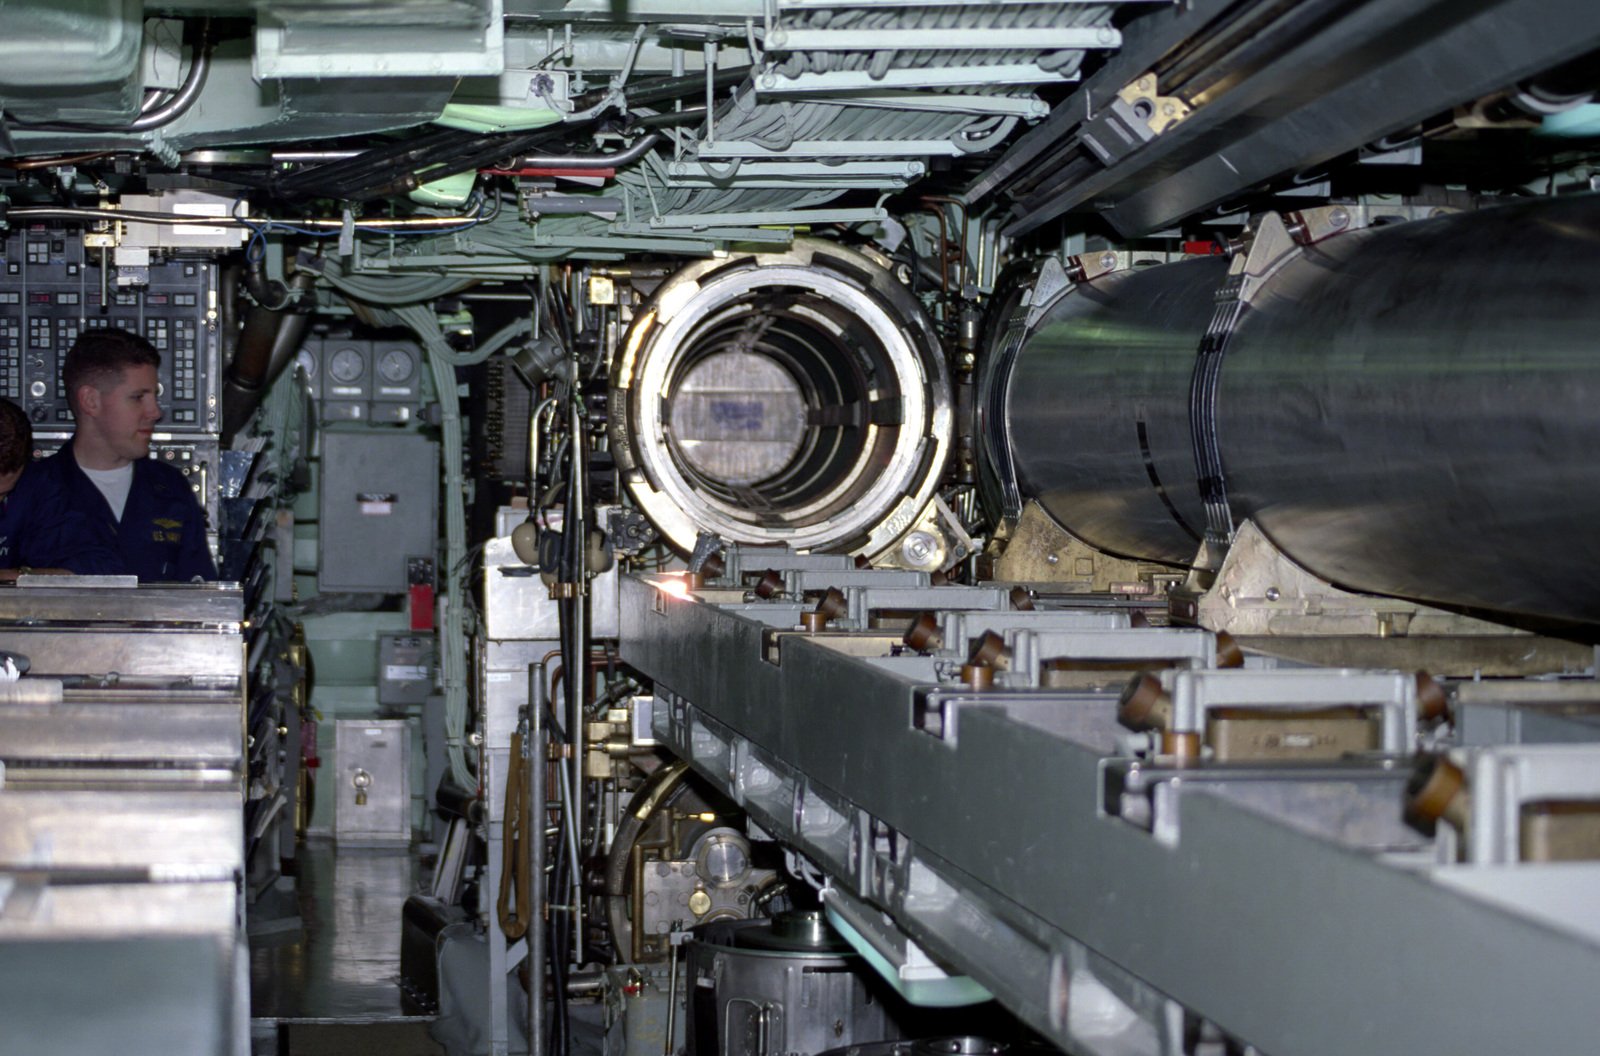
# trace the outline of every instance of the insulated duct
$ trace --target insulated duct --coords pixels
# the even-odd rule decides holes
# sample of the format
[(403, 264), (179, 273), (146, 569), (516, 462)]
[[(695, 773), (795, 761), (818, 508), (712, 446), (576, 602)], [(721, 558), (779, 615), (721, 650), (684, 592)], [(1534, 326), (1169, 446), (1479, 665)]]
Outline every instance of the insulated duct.
[[(988, 411), (1022, 496), (1035, 498), (1062, 526), (1098, 548), (1132, 557), (1184, 565), (1194, 559), (1208, 521), (1196, 461), (1196, 436), (1214, 435), (1222, 473), (1216, 479), (1235, 524), (1250, 518), (1283, 552), (1316, 574), (1346, 589), (1560, 621), (1600, 624), (1600, 472), (1591, 454), (1600, 446), (1600, 299), (1600, 197), (1582, 195), (1351, 231), (1291, 251), (1219, 331), (1219, 293), (1228, 267), (1219, 257), (1123, 271), (1071, 286), (1036, 318), (1012, 365), (987, 394)], [(1214, 376), (1214, 400), (1195, 382), (1203, 337)]]
[[(281, 288), (277, 307), (265, 306), (264, 297), (251, 303), (247, 310), (223, 379), (223, 442), (225, 447), (254, 414), (273, 384), (292, 360), (310, 323), (310, 315), (293, 309), (314, 285), (316, 276), (308, 271), (296, 272), (287, 288)], [(235, 310), (236, 283), (230, 281), (224, 290), (223, 303), (230, 306), (229, 313)]]

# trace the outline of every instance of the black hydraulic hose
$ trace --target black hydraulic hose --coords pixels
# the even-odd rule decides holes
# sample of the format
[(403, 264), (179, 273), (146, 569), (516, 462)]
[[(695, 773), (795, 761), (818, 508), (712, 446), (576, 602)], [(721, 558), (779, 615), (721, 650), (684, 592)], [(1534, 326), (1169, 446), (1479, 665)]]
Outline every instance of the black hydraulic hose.
[(257, 304), (246, 310), (242, 329), (237, 333), (233, 354), (229, 359), (224, 374), (223, 415), (224, 430), (236, 430), (253, 409), (254, 399), (263, 389), (271, 358), (272, 347), (282, 323), (281, 314)]
[(288, 173), (272, 182), (273, 192), (290, 197), (324, 197), (351, 200), (381, 196), (385, 189), (396, 189), (399, 195), (434, 180), (471, 170), (532, 147), (556, 134), (548, 130), (511, 136), (468, 133), (444, 127), (411, 139), (365, 150), (354, 156)]
[(414, 190), (419, 185), (494, 164), (562, 134), (568, 126), (554, 126), (532, 132), (484, 135), (445, 128), (400, 142), (374, 148), (358, 155), (291, 173), (274, 181), (271, 188), (278, 194), (303, 197), (330, 197), (346, 200), (358, 200)]
[(282, 193), (298, 193), (303, 190), (393, 171), (397, 168), (409, 168), (422, 162), (430, 152), (463, 141), (464, 135), (459, 130), (438, 129), (408, 138), (401, 142), (374, 147), (349, 157), (295, 170), (274, 181), (273, 187)]
[(627, 148), (611, 153), (532, 155), (517, 157), (510, 167), (514, 169), (535, 168), (591, 169), (610, 169), (630, 164), (640, 159), (662, 139), (659, 133), (651, 132)]
[(575, 309), (566, 294), (558, 289), (551, 292), (554, 303), (554, 317), (560, 332), (564, 348), (572, 349), (575, 345), (575, 334), (572, 327), (572, 316)]
[(222, 358), (224, 363), (232, 363), (235, 357), (239, 336), (238, 291), (244, 267), (237, 262), (220, 269), (218, 311)]
[[(662, 77), (634, 82), (625, 88), (625, 95), (629, 106), (646, 106), (695, 95), (704, 91), (706, 79), (703, 72), (676, 77)], [(712, 75), (713, 91), (733, 87), (741, 83), (751, 75), (753, 68), (749, 65), (718, 70)], [(592, 89), (577, 96), (572, 101), (575, 110), (583, 110), (600, 104), (611, 89)]]
[(276, 312), (288, 306), (290, 299), (288, 288), (281, 282), (269, 278), (266, 274), (264, 260), (257, 260), (248, 265), (243, 275), (245, 287), (257, 304), (269, 311)]
[(674, 111), (668, 111), (651, 115), (630, 116), (629, 128), (645, 130), (666, 127), (675, 127), (680, 125), (702, 123), (705, 119), (706, 109), (703, 105)]
[(485, 804), (478, 790), (466, 790), (455, 784), (447, 774), (438, 785), (435, 797), (438, 809), (445, 814), (464, 819), (474, 824), (481, 822), (485, 809)]
[[(570, 913), (552, 912), (549, 917), (550, 940), (547, 945), (554, 1004), (556, 1014), (550, 1017), (549, 1030), (549, 1043), (545, 1051), (551, 1054), (566, 1053), (570, 1027), (566, 988), (568, 937), (566, 932), (570, 924)], [(550, 886), (552, 890), (565, 890), (568, 886), (567, 872), (572, 867), (567, 855), (565, 842), (557, 835), (554, 865)]]

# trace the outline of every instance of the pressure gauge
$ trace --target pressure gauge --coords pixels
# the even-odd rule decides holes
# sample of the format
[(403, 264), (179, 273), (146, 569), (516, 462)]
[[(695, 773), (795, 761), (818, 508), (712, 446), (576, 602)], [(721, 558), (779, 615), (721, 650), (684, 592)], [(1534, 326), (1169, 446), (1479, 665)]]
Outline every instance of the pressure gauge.
[(302, 349), (297, 355), (295, 361), (297, 367), (308, 381), (315, 380), (317, 372), (317, 359), (310, 350)]
[(334, 352), (328, 363), (328, 371), (331, 378), (337, 383), (350, 384), (361, 378), (365, 370), (365, 359), (357, 349), (345, 347)]
[(414, 358), (409, 351), (399, 348), (391, 348), (382, 354), (377, 365), (378, 372), (383, 380), (391, 384), (399, 384), (405, 382), (412, 376), (415, 366)]

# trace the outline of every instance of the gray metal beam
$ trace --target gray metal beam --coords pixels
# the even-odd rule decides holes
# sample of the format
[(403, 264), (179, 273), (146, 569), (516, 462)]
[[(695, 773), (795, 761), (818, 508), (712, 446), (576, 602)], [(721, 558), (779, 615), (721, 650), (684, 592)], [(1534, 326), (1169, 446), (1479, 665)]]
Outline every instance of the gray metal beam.
[(1395, 0), (1363, 5), (1296, 42), (1209, 99), (1196, 99), (1192, 116), (1105, 167), (1092, 161), (1067, 168), (1062, 161), (1075, 156), (1082, 125), (1096, 111), (1068, 105), (1055, 140), (1025, 139), (1034, 160), (1026, 163), (1016, 150), (973, 186), (986, 194), (1003, 181), (1035, 180), (1013, 207), (1017, 217), (1004, 234), (1022, 236), (1073, 209), (1093, 204), (1124, 234), (1132, 236), (1156, 230), (1271, 179), (1316, 166), (1389, 133), (1409, 128), (1462, 102), (1478, 98), (1600, 47), (1600, 9), (1585, 0), (1500, 0), (1468, 5), (1440, 0)]
[(1061, 104), (1057, 106), (1050, 117), (1014, 142), (998, 160), (968, 185), (962, 196), (974, 204), (1002, 189), (1008, 181), (1058, 150), (1087, 116), (1104, 107), (1120, 89), (1149, 69), (1159, 58), (1229, 5), (1230, 0), (1194, 0), (1187, 4), (1160, 5), (1141, 13), (1123, 29), (1123, 46)]
[[(993, 693), (959, 706), (954, 738), (938, 738), (914, 726), (918, 688), (933, 681), (931, 666), (853, 658), (799, 635), (785, 639), (780, 665), (762, 658), (762, 622), (624, 580), (622, 658), (658, 681), (657, 735), (783, 834), (787, 832), (839, 883), (885, 911), (931, 951), (972, 975), (1059, 1044), (1086, 1052), (1102, 1048), (1073, 1027), (1069, 981), (1085, 970), (1158, 1021), (1164, 994), (1275, 1056), (1474, 1051), (1588, 1052), (1600, 1025), (1600, 1008), (1587, 996), (1600, 965), (1600, 941), (1578, 929), (1560, 930), (1498, 889), (1493, 904), (1456, 877), (1470, 866), (1438, 866), (1423, 852), (1394, 853), (1404, 771), (1351, 767), (1346, 777), (1283, 770), (1278, 778), (1212, 783), (1200, 772), (1165, 787), (1175, 836), (1166, 840), (1101, 810), (1105, 761), (1114, 751), (1114, 700), (1036, 692)], [(1308, 803), (1379, 803), (1381, 825), (1312, 824)], [(1572, 865), (1592, 879), (1586, 909), (1600, 912), (1600, 866)], [(1163, 1035), (1153, 1027), (1131, 1051), (1156, 1051)], [(1542, 888), (1530, 872), (1529, 905)]]
[[(204, 626), (236, 631), (244, 618), (243, 595), (236, 586), (218, 584), (172, 585), (114, 588), (97, 585), (60, 585), (63, 576), (29, 576), (26, 584), (0, 594), (0, 624), (21, 623), (35, 625), (57, 620), (132, 625)], [(81, 576), (64, 581), (76, 584)]]

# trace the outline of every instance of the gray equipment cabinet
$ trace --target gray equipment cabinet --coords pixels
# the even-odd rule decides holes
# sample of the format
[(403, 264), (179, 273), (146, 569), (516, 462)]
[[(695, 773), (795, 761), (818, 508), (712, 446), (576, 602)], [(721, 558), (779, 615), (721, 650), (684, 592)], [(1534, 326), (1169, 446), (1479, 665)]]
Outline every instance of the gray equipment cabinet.
[(436, 545), (439, 465), (437, 444), (421, 435), (397, 432), (329, 432), (323, 434), (320, 512), (321, 548), (318, 583), (319, 591), (399, 593), (408, 589), (407, 561), (414, 558), (433, 559)]

